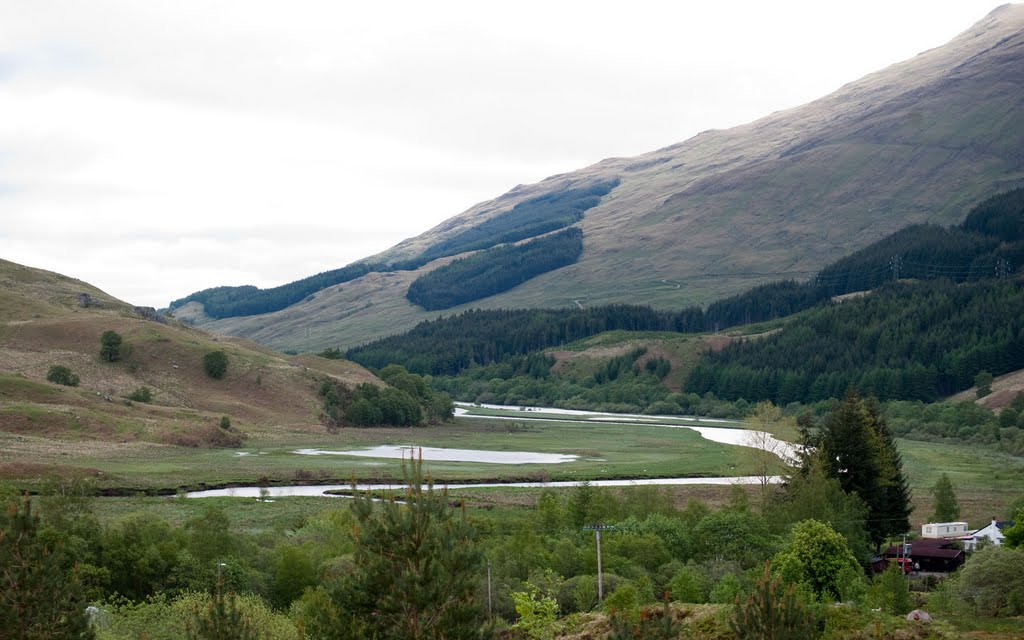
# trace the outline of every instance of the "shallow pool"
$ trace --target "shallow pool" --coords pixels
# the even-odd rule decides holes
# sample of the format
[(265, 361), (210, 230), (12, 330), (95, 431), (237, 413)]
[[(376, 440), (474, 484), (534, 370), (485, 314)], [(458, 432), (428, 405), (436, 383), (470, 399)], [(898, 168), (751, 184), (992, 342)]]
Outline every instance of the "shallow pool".
[(422, 454), (423, 460), (453, 462), (469, 462), (512, 465), (523, 464), (558, 464), (578, 460), (577, 455), (514, 451), (498, 451), (426, 447), (411, 445), (382, 445), (370, 448), (353, 450), (302, 449), (294, 451), (301, 455), (330, 455), (394, 459), (409, 458)]

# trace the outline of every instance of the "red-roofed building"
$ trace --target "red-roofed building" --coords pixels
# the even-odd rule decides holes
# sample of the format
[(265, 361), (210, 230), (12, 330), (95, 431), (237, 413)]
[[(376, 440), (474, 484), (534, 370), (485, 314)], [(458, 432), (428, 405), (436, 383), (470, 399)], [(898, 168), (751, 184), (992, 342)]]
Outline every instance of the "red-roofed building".
[[(916, 570), (928, 572), (951, 572), (963, 565), (965, 558), (965, 553), (956, 541), (923, 538), (907, 543), (908, 550), (906, 554)], [(888, 560), (894, 562), (905, 555), (900, 545), (889, 546), (884, 556)]]

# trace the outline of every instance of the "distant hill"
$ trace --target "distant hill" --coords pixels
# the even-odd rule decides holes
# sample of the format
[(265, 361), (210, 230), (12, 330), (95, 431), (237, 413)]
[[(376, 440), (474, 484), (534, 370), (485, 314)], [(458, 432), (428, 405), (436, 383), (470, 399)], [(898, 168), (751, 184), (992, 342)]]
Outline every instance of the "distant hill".
[[(62, 275), (0, 260), (0, 438), (44, 436), (77, 447), (77, 443), (102, 442), (116, 447), (138, 442), (189, 447), (237, 446), (247, 431), (270, 431), (283, 426), (324, 430), (319, 421), (321, 404), (317, 392), (321, 381), (328, 377), (353, 385), (378, 380), (358, 364), (309, 356), (289, 357), (247, 340), (220, 336), (157, 316), (152, 309), (133, 307), (86, 283)], [(123, 337), (123, 356), (113, 363), (100, 359), (101, 336), (108, 330)], [(208, 377), (203, 366), (204, 354), (221, 349), (228, 357), (227, 373), (220, 381)], [(25, 468), (32, 460), (13, 459), (0, 449), (0, 475), (36, 475), (45, 470)], [(80, 378), (78, 386), (63, 386), (46, 381), (52, 365), (64, 365)], [(129, 402), (126, 398), (143, 387), (150, 389), (151, 402)], [(231, 430), (220, 429), (221, 416), (229, 416)]]
[(537, 276), (509, 290), (452, 308), (515, 308), (587, 306), (612, 303), (646, 304), (663, 309), (702, 305), (769, 280), (810, 278), (824, 266), (911, 223), (957, 223), (972, 204), (1024, 181), (1024, 5), (1003, 5), (947, 44), (853, 82), (824, 98), (730, 130), (705, 132), (686, 141), (634, 158), (614, 158), (534, 184), (515, 188), (363, 262), (385, 268), (318, 291), (276, 313), (211, 320), (197, 300), (176, 308), (174, 314), (222, 333), (244, 336), (275, 347), (304, 350), (351, 346), (402, 331), (443, 312), (426, 312), (405, 298), (410, 285), (423, 274), (450, 262), (454, 257), (442, 248), (479, 249), (465, 241), (525, 203), (603, 184), (616, 185), (571, 225), (583, 230), (583, 251), (577, 262)]

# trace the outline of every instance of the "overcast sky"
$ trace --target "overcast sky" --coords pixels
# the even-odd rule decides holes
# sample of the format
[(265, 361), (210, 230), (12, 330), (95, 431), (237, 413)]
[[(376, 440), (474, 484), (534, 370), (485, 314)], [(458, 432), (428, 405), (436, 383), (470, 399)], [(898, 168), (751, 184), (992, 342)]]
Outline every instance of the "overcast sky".
[(196, 290), (219, 285), (275, 286), (377, 253), (512, 187), (613, 157), (635, 155), (683, 140), (705, 129), (731, 127), (824, 96), (849, 81), (948, 41), (998, 5), (992, 0), (783, 1), (475, 2), (94, 1), (0, 0), (0, 257), (83, 279), (128, 302), (159, 307)]

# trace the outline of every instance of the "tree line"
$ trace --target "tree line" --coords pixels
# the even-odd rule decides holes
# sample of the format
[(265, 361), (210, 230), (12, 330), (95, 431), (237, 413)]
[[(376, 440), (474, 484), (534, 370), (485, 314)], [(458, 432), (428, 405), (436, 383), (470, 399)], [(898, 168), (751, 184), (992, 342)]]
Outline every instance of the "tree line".
[[(716, 331), (739, 325), (785, 317), (824, 303), (836, 295), (878, 287), (897, 278), (938, 279), (954, 282), (995, 279), (1012, 274), (1015, 265), (1024, 264), (1024, 188), (990, 198), (973, 208), (961, 225), (945, 228), (932, 225), (916, 225), (900, 231), (823, 269), (815, 280), (805, 283), (790, 281), (768, 283), (712, 303), (706, 310), (695, 306), (672, 312), (641, 306), (612, 306), (577, 309), (504, 310), (492, 312), (471, 312), (424, 323), (407, 332), (349, 350), (347, 357), (364, 365), (381, 367), (391, 362), (401, 363), (420, 374), (453, 375), (468, 367), (490, 364), (506, 357), (525, 354), (614, 329), (690, 332)], [(842, 393), (851, 380), (837, 380), (829, 386), (833, 397)], [(919, 386), (920, 372), (915, 372), (908, 386)], [(788, 389), (802, 382), (792, 377), (788, 383), (780, 383)], [(779, 399), (794, 400), (793, 393), (786, 391)], [(629, 320), (621, 322), (624, 309)], [(865, 388), (878, 386), (868, 381)], [(898, 394), (890, 397), (918, 397)]]
[(424, 375), (454, 375), (467, 368), (499, 362), (511, 356), (523, 355), (613, 330), (690, 332), (700, 331), (703, 324), (703, 313), (696, 306), (679, 312), (659, 311), (646, 306), (626, 305), (609, 305), (582, 309), (521, 309), (471, 310), (434, 320), (423, 321), (404, 334), (387, 337), (347, 350), (345, 358), (371, 368), (379, 368), (391, 363), (400, 363), (410, 371)]
[(420, 276), (409, 286), (406, 296), (409, 301), (427, 310), (445, 309), (506, 291), (544, 273), (575, 263), (583, 252), (583, 234), (580, 228), (575, 227), (520, 244), (511, 244), (488, 249), (454, 261)]

